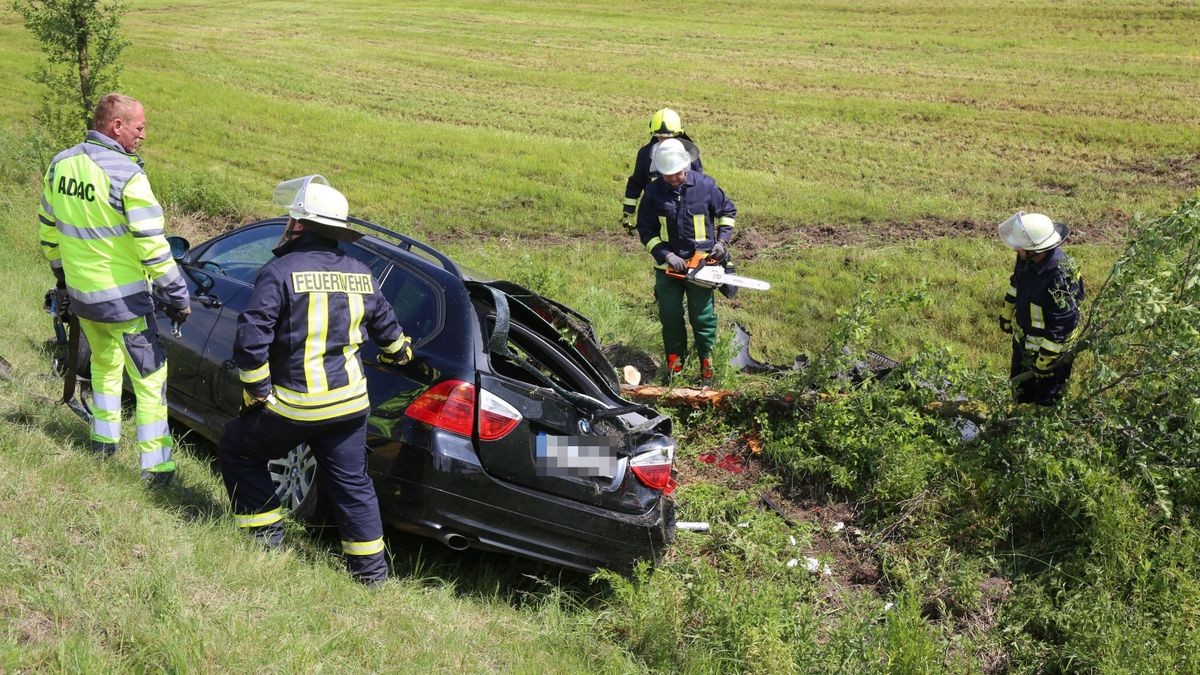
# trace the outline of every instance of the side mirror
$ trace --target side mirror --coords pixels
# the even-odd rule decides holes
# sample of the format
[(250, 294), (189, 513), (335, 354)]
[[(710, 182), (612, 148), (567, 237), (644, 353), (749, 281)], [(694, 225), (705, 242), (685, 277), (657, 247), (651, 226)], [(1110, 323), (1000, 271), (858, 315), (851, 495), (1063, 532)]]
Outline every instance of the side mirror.
[(207, 293), (214, 287), (215, 282), (212, 276), (204, 272), (194, 269), (190, 269), (189, 272), (197, 286), (197, 290), (203, 294)]
[(166, 238), (169, 245), (172, 257), (177, 261), (185, 261), (185, 258), (190, 249), (190, 244), (186, 238), (173, 235)]

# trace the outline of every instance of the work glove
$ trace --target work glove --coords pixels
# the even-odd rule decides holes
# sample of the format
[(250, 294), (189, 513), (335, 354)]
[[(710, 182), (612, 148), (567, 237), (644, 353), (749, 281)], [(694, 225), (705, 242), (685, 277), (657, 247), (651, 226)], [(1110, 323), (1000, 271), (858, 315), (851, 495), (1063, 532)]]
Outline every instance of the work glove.
[(636, 230), (636, 218), (634, 213), (630, 212), (623, 212), (621, 219), (621, 225), (626, 231), (631, 233)]
[(61, 287), (54, 290), (54, 300), (57, 316), (62, 321), (68, 321), (72, 315), (71, 310), (71, 302), (70, 297), (65, 287)]
[(412, 343), (411, 338), (402, 334), (399, 339), (400, 347), (395, 351), (390, 353), (381, 351), (378, 356), (379, 363), (391, 366), (401, 366), (410, 362), (413, 357)]
[(671, 271), (681, 274), (687, 272), (687, 261), (672, 252), (667, 252), (665, 259), (665, 262)]
[(727, 246), (726, 242), (718, 240), (712, 248), (710, 257), (720, 261), (726, 260), (727, 255)]
[(1013, 329), (1012, 322), (1015, 312), (1015, 302), (1005, 299), (1004, 304), (998, 317), (999, 327), (1004, 333), (1011, 334)]
[(1059, 355), (1041, 352), (1035, 362), (1033, 370), (1035, 378), (1042, 379), (1053, 377), (1053, 371)]
[(268, 388), (266, 395), (256, 394), (244, 388), (242, 391), (242, 406), (241, 411), (244, 413), (256, 408), (260, 407), (274, 400), (273, 395)]
[(191, 314), (191, 310), (189, 306), (181, 309), (167, 306), (169, 307), (164, 308), (164, 312), (171, 321), (177, 324), (183, 324)]

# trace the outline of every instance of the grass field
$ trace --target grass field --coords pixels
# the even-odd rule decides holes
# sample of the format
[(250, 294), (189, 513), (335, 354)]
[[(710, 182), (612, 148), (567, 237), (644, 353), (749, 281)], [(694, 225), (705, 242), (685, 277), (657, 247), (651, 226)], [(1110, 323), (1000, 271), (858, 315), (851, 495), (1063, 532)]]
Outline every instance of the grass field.
[[(770, 280), (775, 290), (721, 303), (720, 317), (751, 329), (758, 357), (778, 362), (823, 348), (839, 315), (864, 286), (882, 293), (925, 287), (926, 302), (884, 314), (876, 348), (900, 357), (943, 346), (973, 365), (1000, 371), (1008, 341), (992, 327), (1012, 256), (992, 235), (996, 223), (1020, 208), (1070, 223), (1081, 236), (1070, 247), (1091, 286), (1099, 283), (1135, 213), (1162, 214), (1195, 192), (1200, 174), (1200, 6), (1193, 2), (836, 2), (698, 2), (659, 6), (628, 2), (174, 2), (137, 1), (126, 13), (124, 90), (146, 102), (150, 131), (144, 150), (152, 183), (168, 209), (168, 230), (195, 239), (271, 214), (270, 190), (280, 179), (321, 172), (349, 196), (352, 212), (427, 239), (470, 266), (544, 291), (591, 316), (603, 340), (659, 351), (647, 255), (617, 224), (624, 182), (653, 110), (670, 105), (702, 148), (705, 167), (738, 203), (738, 272)], [(949, 589), (944, 597), (970, 597), (990, 563), (962, 555), (939, 537), (915, 541), (911, 548), (938, 562), (914, 572), (904, 556), (886, 557), (878, 589), (829, 588), (779, 575), (782, 532), (745, 500), (780, 483), (773, 475), (715, 488), (702, 469), (682, 499), (681, 516), (725, 526), (712, 541), (685, 534), (661, 577), (630, 587), (569, 581), (490, 558), (458, 564), (399, 550), (396, 581), (371, 596), (344, 579), (326, 543), (294, 531), (292, 551), (266, 556), (241, 541), (227, 520), (219, 481), (202, 450), (183, 452), (184, 492), (157, 496), (136, 485), (128, 446), (113, 466), (94, 464), (80, 452), (87, 432), (65, 409), (46, 405), (58, 383), (44, 374), (49, 320), (38, 311), (50, 278), (34, 241), (37, 178), (51, 148), (31, 144), (30, 121), (42, 94), (26, 77), (40, 60), (36, 44), (6, 5), (0, 16), (0, 235), (7, 243), (0, 268), (0, 354), (16, 367), (14, 379), (0, 384), (0, 544), (0, 671), (347, 671), (428, 670), (777, 672), (781, 669), (914, 672), (1114, 666), (1139, 653), (1144, 664), (1186, 665), (1187, 617), (1169, 622), (1134, 614), (1124, 636), (1113, 619), (1051, 659), (1020, 627), (1019, 613), (1053, 603), (1028, 591), (1008, 627), (931, 619), (923, 589)], [(679, 420), (715, 436), (689, 436), (688, 459), (745, 431), (697, 412)], [(1186, 603), (1200, 597), (1183, 545), (1163, 556)], [(1040, 628), (1048, 635), (1085, 631), (1064, 621)], [(1135, 606), (1138, 585), (1104, 599)], [(803, 546), (821, 534), (807, 524), (795, 533)]]

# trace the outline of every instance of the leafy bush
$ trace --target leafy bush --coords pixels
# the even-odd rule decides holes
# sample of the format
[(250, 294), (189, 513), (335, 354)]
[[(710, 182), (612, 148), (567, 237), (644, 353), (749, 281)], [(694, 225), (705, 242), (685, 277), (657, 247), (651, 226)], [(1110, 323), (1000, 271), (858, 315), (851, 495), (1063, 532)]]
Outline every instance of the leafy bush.
[[(1194, 671), (1200, 664), (1200, 646), (1194, 638), (1200, 607), (1199, 530), (1193, 525), (1200, 495), (1200, 202), (1194, 198), (1162, 218), (1134, 221), (1127, 247), (1086, 307), (1087, 315), (1072, 348), (1077, 372), (1064, 402), (1052, 408), (1013, 404), (1005, 374), (972, 371), (947, 352), (928, 349), (882, 378), (862, 378), (855, 365), (866, 361), (879, 310), (923, 301), (921, 293), (861, 293), (857, 304), (842, 314), (835, 336), (805, 371), (774, 382), (756, 396), (745, 386), (734, 413), (759, 432), (765, 457), (787, 486), (835, 491), (860, 505), (884, 574), (882, 590), (897, 602), (882, 624), (864, 621), (871, 612), (821, 619), (816, 614), (831, 611), (827, 597), (778, 569), (788, 547), (756, 525), (747, 501), (700, 491), (681, 493), (681, 518), (700, 515), (721, 523), (705, 543), (630, 581), (608, 577), (617, 593), (609, 627), (634, 641), (635, 651), (655, 667), (689, 670), (700, 654), (729, 670), (816, 670), (813, 654), (845, 664), (921, 671), (986, 661), (988, 669), (1038, 672), (1143, 668), (1148, 671)], [(1012, 580), (1012, 595), (987, 623), (972, 615), (985, 605), (982, 589), (989, 576)], [(834, 648), (823, 636), (855, 631), (852, 641)], [(745, 529), (727, 526), (738, 517), (749, 524)]]

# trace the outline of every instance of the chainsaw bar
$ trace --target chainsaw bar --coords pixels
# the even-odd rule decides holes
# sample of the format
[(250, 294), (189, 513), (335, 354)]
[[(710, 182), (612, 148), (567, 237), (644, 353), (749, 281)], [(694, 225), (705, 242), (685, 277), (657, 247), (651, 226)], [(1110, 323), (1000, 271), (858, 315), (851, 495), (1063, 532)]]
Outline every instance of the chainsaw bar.
[(758, 290), (769, 290), (771, 287), (770, 283), (762, 280), (726, 273), (724, 268), (719, 265), (705, 265), (687, 276), (689, 280), (703, 285), (719, 286), (724, 285), (734, 286)]

